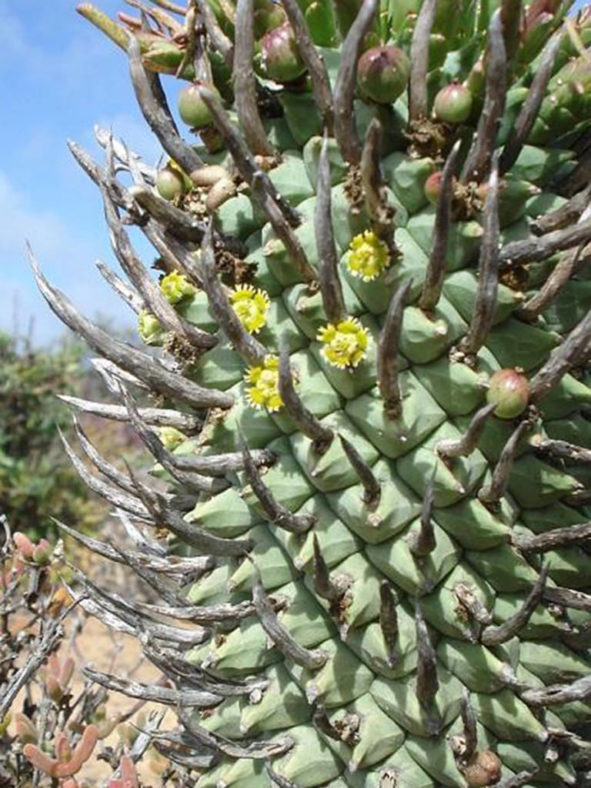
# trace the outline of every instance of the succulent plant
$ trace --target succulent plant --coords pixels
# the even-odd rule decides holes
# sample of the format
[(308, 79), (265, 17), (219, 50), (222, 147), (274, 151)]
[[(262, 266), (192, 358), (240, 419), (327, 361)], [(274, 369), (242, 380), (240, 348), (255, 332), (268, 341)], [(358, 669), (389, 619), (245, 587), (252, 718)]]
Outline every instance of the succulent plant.
[[(63, 527), (91, 549), (146, 579), (164, 600), (150, 605), (87, 583), (79, 604), (112, 625), (139, 634), (145, 655), (168, 677), (168, 683), (148, 686), (89, 669), (87, 675), (107, 687), (177, 708), (185, 750), (173, 752), (199, 788), (486, 786), (588, 785), (586, 740), (591, 721), (589, 551), (589, 371), (591, 327), (589, 174), (591, 107), (586, 86), (591, 25), (587, 11), (563, 24), (569, 3), (463, 3), (409, 0), (381, 13), (377, 2), (281, 2), (292, 31), (287, 53), (304, 65), (273, 76), (272, 85), (252, 70), (256, 46), (253, 1), (198, 3), (187, 5), (184, 37), (161, 16), (180, 7), (158, 1), (160, 25), (179, 52), (165, 62), (143, 26), (119, 26), (84, 5), (81, 11), (129, 53), (136, 98), (165, 152), (195, 184), (191, 192), (171, 205), (154, 190), (155, 174), (105, 131), (97, 139), (134, 181), (129, 188), (75, 144), (71, 151), (101, 190), (115, 254), (129, 281), (110, 271), (107, 279), (141, 317), (142, 337), (163, 347), (159, 356), (116, 341), (93, 325), (35, 269), (41, 290), (54, 311), (102, 356), (114, 403), (77, 402), (83, 409), (131, 422), (156, 462), (157, 485), (111, 466), (82, 441), (95, 473), (69, 452), (88, 484), (124, 513), (136, 545), (125, 551)], [(188, 143), (171, 120), (158, 71), (215, 84), (218, 91), (193, 87), (223, 145), (214, 155), (204, 143)], [(377, 38), (382, 48), (399, 42), (408, 61), (408, 92), (378, 104), (358, 94), (358, 65)], [(461, 127), (432, 115), (435, 95), (455, 80), (468, 86), (474, 106)], [(166, 276), (160, 288), (132, 248), (125, 222), (135, 222), (155, 247)], [(152, 407), (137, 407), (131, 392), (138, 386), (157, 397)], [(439, 170), (433, 205), (424, 185)], [(277, 27), (262, 41), (282, 41), (286, 27)], [(172, 444), (159, 436), (163, 427), (180, 431)]]

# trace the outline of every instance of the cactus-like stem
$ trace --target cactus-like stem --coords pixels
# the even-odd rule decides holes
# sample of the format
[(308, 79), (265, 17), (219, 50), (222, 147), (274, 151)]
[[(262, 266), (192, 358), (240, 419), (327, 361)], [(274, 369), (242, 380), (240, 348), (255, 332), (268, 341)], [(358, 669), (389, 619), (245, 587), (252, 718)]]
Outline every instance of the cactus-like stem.
[(250, 744), (237, 744), (209, 731), (198, 725), (194, 715), (187, 715), (181, 707), (179, 711), (179, 717), (188, 734), (202, 745), (214, 751), (232, 758), (241, 758), (267, 760), (267, 759), (280, 756), (289, 750), (295, 744), (289, 736), (283, 736), (272, 741), (264, 742), (254, 742)]
[(360, 163), (362, 149), (355, 123), (354, 101), (357, 73), (357, 65), (364, 38), (372, 25), (378, 6), (377, 0), (364, 0), (357, 16), (348, 32), (341, 49), (341, 60), (336, 81), (334, 95), (334, 129), (337, 142), (343, 158), (350, 164), (356, 165)]
[(424, 558), (430, 554), (436, 547), (435, 533), (433, 525), (432, 516), (434, 497), (434, 493), (433, 478), (431, 478), (426, 488), (422, 505), (419, 529), (413, 535), (409, 542), (409, 550), (418, 558)]
[(214, 48), (221, 54), (229, 67), (232, 67), (234, 52), (234, 48), (232, 42), (225, 34), (221, 28), (209, 3), (205, 0), (196, 0), (196, 4), (204, 24), (209, 39)]
[(379, 389), (384, 403), (384, 409), (388, 418), (396, 419), (400, 416), (402, 407), (402, 398), (398, 378), (398, 361), (397, 356), (405, 302), (412, 283), (408, 280), (403, 286), (399, 288), (391, 300), (388, 309), (387, 316), (378, 341), (377, 362), (377, 376)]
[(381, 492), (381, 487), (379, 482), (371, 469), (354, 445), (347, 440), (344, 436), (340, 435), (339, 438), (344, 451), (349, 461), (357, 474), (364, 489), (363, 500), (369, 508), (375, 508), (380, 500)]
[(112, 288), (130, 307), (137, 315), (145, 308), (145, 303), (137, 291), (125, 282), (105, 263), (98, 260), (96, 264), (99, 271), (103, 277)]
[(493, 14), (489, 28), (489, 56), (487, 66), (485, 99), (474, 141), (464, 164), (461, 179), (464, 184), (472, 180), (480, 183), (486, 177), (494, 149), (498, 130), (505, 107), (507, 84), (507, 61), (501, 19), (500, 9)]
[(410, 57), (409, 102), (409, 121), (416, 122), (426, 118), (428, 113), (427, 94), (427, 80), (430, 36), (433, 25), (438, 0), (425, 0), (422, 4), (416, 21), (411, 42)]
[(461, 143), (459, 139), (454, 145), (446, 161), (442, 174), (439, 193), (437, 202), (433, 236), (427, 269), (425, 275), (425, 280), (419, 301), (419, 307), (428, 313), (436, 307), (441, 295), (447, 264), (447, 245), (451, 220), (452, 186)]
[(203, 282), (203, 288), (207, 294), (211, 309), (217, 321), (228, 338), (233, 347), (248, 365), (262, 364), (267, 354), (265, 347), (246, 331), (231, 303), (216, 273), (213, 245), (213, 229), (210, 223), (201, 246), (201, 266)]
[(586, 676), (575, 681), (571, 684), (555, 685), (548, 686), (542, 689), (533, 689), (527, 690), (521, 694), (521, 699), (529, 705), (546, 707), (554, 705), (569, 703), (574, 703), (578, 701), (585, 702), (591, 698), (591, 676)]
[(463, 456), (468, 456), (476, 449), (481, 436), (488, 420), (496, 408), (496, 404), (492, 403), (484, 406), (477, 411), (472, 418), (466, 432), (460, 439), (454, 440), (443, 440), (438, 443), (436, 447), (437, 452), (442, 456), (452, 458)]
[(105, 211), (105, 215), (109, 229), (112, 248), (123, 269), (140, 293), (150, 310), (164, 327), (184, 338), (193, 345), (202, 348), (210, 348), (216, 345), (218, 340), (212, 335), (198, 329), (190, 323), (182, 319), (166, 299), (135, 253), (115, 207), (105, 187), (101, 187)]
[(129, 412), (131, 423), (138, 435), (157, 461), (178, 481), (192, 491), (199, 493), (215, 494), (229, 487), (231, 483), (219, 478), (202, 476), (193, 470), (187, 471), (179, 469), (174, 461), (174, 456), (171, 452), (167, 451), (158, 436), (146, 426), (141, 417), (133, 400), (128, 391), (124, 388), (123, 392), (125, 404)]
[(480, 501), (491, 508), (495, 508), (499, 503), (505, 493), (516, 452), (519, 444), (526, 432), (531, 428), (531, 424), (527, 421), (522, 421), (517, 427), (507, 441), (502, 451), (499, 459), (494, 469), (490, 483), (482, 487), (478, 493), (478, 497)]
[(317, 168), (316, 201), (314, 220), (316, 241), (318, 252), (318, 280), (323, 303), (328, 322), (336, 325), (343, 319), (346, 313), (341, 282), (339, 277), (337, 252), (334, 236), (331, 212), (331, 188), (330, 165), (328, 155), (328, 136), (325, 132), (322, 144)]
[[(255, 606), (250, 602), (241, 602), (236, 604), (224, 603), (208, 606), (185, 605), (175, 606), (137, 602), (136, 605), (138, 609), (152, 616), (163, 616), (185, 621), (189, 621), (206, 626), (223, 622), (233, 623), (255, 615)], [(187, 669), (194, 667), (187, 663)]]
[(579, 220), (586, 209), (588, 209), (591, 199), (591, 183), (586, 187), (564, 203), (554, 211), (548, 213), (542, 214), (534, 219), (531, 224), (532, 232), (537, 235), (542, 235), (568, 226)]
[(525, 240), (511, 242), (503, 246), (498, 254), (501, 265), (508, 267), (543, 260), (558, 251), (564, 250), (591, 241), (591, 218), (563, 229), (554, 231), (537, 238), (533, 237)]
[(511, 541), (513, 545), (524, 552), (531, 552), (542, 553), (562, 547), (587, 542), (591, 537), (591, 523), (587, 522), (566, 527), (557, 528), (535, 536), (527, 536), (513, 535)]
[(139, 43), (132, 37), (128, 49), (130, 60), (130, 73), (136, 97), (144, 118), (156, 136), (165, 151), (189, 176), (204, 164), (193, 148), (183, 141), (179, 134), (167, 104), (157, 76), (146, 71), (142, 63)]
[(486, 627), (481, 634), (481, 642), (490, 647), (499, 645), (506, 642), (519, 633), (520, 630), (526, 625), (535, 609), (542, 600), (549, 567), (545, 566), (540, 573), (531, 591), (520, 608), (515, 614), (498, 626), (491, 625)]
[(472, 756), (476, 751), (477, 747), (477, 736), (476, 717), (470, 699), (469, 691), (466, 687), (460, 701), (460, 710), (463, 726), (464, 749), (462, 756), (462, 761), (469, 761)]
[(204, 557), (183, 558), (172, 563), (164, 556), (152, 556), (128, 550), (123, 554), (113, 546), (95, 539), (70, 528), (59, 520), (55, 520), (57, 527), (85, 547), (98, 555), (118, 563), (126, 563), (126, 558), (136, 560), (148, 571), (160, 574), (173, 576), (177, 574), (187, 576), (199, 575), (213, 568), (215, 561), (210, 556)]
[(300, 431), (313, 441), (314, 449), (320, 454), (324, 453), (332, 441), (334, 434), (332, 430), (322, 425), (314, 415), (303, 404), (295, 389), (289, 359), (289, 352), (286, 344), (282, 343), (280, 354), (279, 367), (278, 390), (286, 410)]
[[(160, 427), (173, 427), (185, 433), (190, 433), (200, 428), (201, 420), (194, 416), (170, 409), (148, 408), (141, 408), (140, 412), (143, 420), (148, 424)], [(95, 402), (81, 398), (64, 395), (58, 395), (60, 400), (86, 413), (90, 413), (105, 418), (122, 422), (129, 422), (129, 414), (124, 406)]]
[(234, 398), (227, 393), (198, 386), (179, 375), (170, 372), (148, 355), (125, 343), (112, 338), (103, 330), (81, 315), (64, 295), (49, 284), (43, 275), (30, 249), (29, 254), (34, 273), (39, 289), (52, 310), (67, 325), (85, 339), (94, 350), (144, 381), (155, 390), (173, 398), (179, 398), (196, 408), (211, 407), (231, 407)]
[(275, 152), (269, 141), (258, 108), (255, 77), (252, 67), (252, 61), (254, 50), (254, 0), (238, 0), (236, 7), (234, 66), (234, 87), (237, 112), (239, 123), (250, 151), (256, 155), (270, 156)]
[(260, 473), (244, 441), (240, 439), (240, 447), (243, 457), (246, 478), (259, 502), (266, 518), (272, 523), (285, 530), (293, 533), (302, 534), (311, 529), (317, 520), (313, 515), (297, 515), (290, 512), (276, 500), (271, 491), (262, 480)]
[(101, 474), (112, 481), (119, 487), (133, 496), (135, 496), (135, 487), (128, 477), (113, 465), (104, 459), (89, 440), (77, 419), (73, 418), (74, 426), (79, 443), (84, 453)]
[(251, 186), (253, 198), (257, 201), (265, 213), (276, 234), (283, 243), (286, 248), (289, 258), (303, 281), (310, 285), (315, 285), (317, 274), (310, 264), (303, 247), (277, 202), (268, 198), (264, 191), (264, 173), (258, 171), (253, 177)]
[(158, 522), (184, 541), (191, 545), (201, 554), (217, 556), (243, 556), (253, 547), (250, 539), (236, 539), (230, 540), (214, 536), (192, 523), (187, 522), (179, 513), (166, 506), (160, 506), (156, 513)]
[[(167, 675), (174, 673), (176, 677), (180, 678), (190, 686), (225, 697), (240, 697), (251, 693), (256, 690), (263, 690), (267, 688), (269, 682), (264, 679), (258, 679), (236, 680), (227, 682), (217, 677), (211, 676), (207, 670), (197, 666), (180, 657), (171, 648), (162, 648), (154, 643), (142, 643), (142, 649), (148, 658)], [(248, 603), (253, 615), (255, 614), (253, 603)]]
[(542, 53), (526, 98), (511, 131), (502, 153), (500, 161), (500, 173), (503, 174), (509, 171), (515, 163), (531, 131), (545, 96), (548, 83), (552, 75), (555, 60), (562, 41), (562, 31), (558, 31), (547, 43)]
[(197, 243), (202, 240), (206, 227), (204, 223), (191, 214), (176, 207), (162, 198), (156, 193), (145, 185), (135, 185), (130, 187), (129, 193), (138, 204), (168, 232), (180, 239)]
[(181, 690), (149, 684), (121, 678), (114, 675), (102, 672), (86, 666), (82, 671), (88, 679), (108, 689), (125, 695), (129, 697), (170, 706), (182, 706), (186, 708), (207, 708), (220, 702), (221, 698), (210, 693), (189, 689), (185, 687)]
[[(273, 186), (268, 176), (257, 164), (244, 139), (230, 121), (228, 116), (219, 100), (212, 91), (202, 87), (199, 91), (200, 96), (209, 110), (218, 131), (223, 138), (241, 176), (252, 189), (255, 176), (259, 179), (259, 190), (264, 194), (266, 199), (260, 202), (265, 213), (269, 213), (268, 203), (275, 204), (286, 222), (292, 227), (297, 227), (300, 222), (298, 214), (285, 199), (280, 196)], [(268, 215), (269, 221), (273, 222), (270, 215)]]
[(298, 788), (297, 784), (273, 771), (272, 767), (269, 763), (265, 763), (265, 770), (273, 786), (277, 786), (277, 788)]
[(549, 439), (541, 439), (535, 443), (535, 453), (554, 463), (560, 464), (564, 462), (569, 463), (591, 463), (591, 450), (565, 441)]
[(549, 359), (530, 381), (530, 400), (535, 403), (539, 402), (545, 396), (557, 385), (562, 377), (574, 366), (584, 358), (588, 350), (591, 339), (591, 312), (589, 312), (571, 332), (565, 341), (552, 354)]
[(323, 124), (329, 134), (332, 134), (334, 122), (332, 93), (329, 79), (325, 64), (312, 39), (304, 16), (297, 0), (281, 0), (288, 19), (294, 32), (300, 54), (311, 79), (314, 98), (323, 120)]
[(84, 463), (80, 460), (67, 441), (64, 435), (60, 432), (59, 434), (66, 452), (73, 466), (82, 479), (89, 488), (114, 506), (143, 519), (149, 519), (149, 511), (135, 496), (122, 492), (119, 488), (107, 483), (100, 478), (89, 472)]
[(124, 51), (128, 48), (130, 37), (129, 33), (91, 3), (80, 3), (76, 9), (78, 13), (94, 25)]
[(314, 533), (313, 538), (314, 560), (314, 584), (316, 592), (319, 596), (328, 601), (333, 605), (337, 603), (342, 594), (341, 589), (331, 580), (329, 570), (321, 551), (317, 536)]
[(546, 280), (540, 288), (518, 311), (519, 318), (529, 322), (534, 322), (540, 314), (548, 308), (575, 274), (591, 262), (591, 244), (580, 246), (576, 249), (565, 252)]
[(480, 252), (478, 286), (473, 315), (468, 332), (460, 343), (460, 350), (469, 355), (475, 355), (483, 345), (492, 327), (497, 300), (499, 269), (499, 242), (500, 232), (498, 202), (499, 183), (498, 178), (498, 155), (494, 155), (492, 169), (489, 179), (483, 220), (484, 232)]
[(379, 621), (380, 627), (388, 655), (388, 662), (390, 666), (395, 666), (397, 659), (396, 651), (398, 636), (398, 617), (396, 607), (396, 599), (392, 591), (390, 583), (386, 580), (382, 580), (380, 584), (380, 606)]
[(365, 204), (371, 226), (378, 237), (386, 243), (391, 255), (399, 254), (394, 239), (394, 219), (395, 211), (389, 204), (380, 168), (380, 146), (382, 131), (381, 123), (377, 118), (373, 118), (367, 129), (360, 162), (361, 178), (365, 200)]
[(327, 654), (319, 649), (313, 650), (307, 649), (299, 645), (280, 622), (273, 608), (268, 599), (261, 581), (257, 578), (254, 583), (253, 592), (253, 600), (259, 620), (265, 632), (284, 656), (308, 670), (317, 670), (325, 664), (328, 658)]
[(418, 701), (427, 713), (428, 717), (426, 724), (430, 735), (436, 735), (440, 732), (441, 722), (438, 712), (434, 706), (436, 696), (439, 690), (439, 682), (437, 672), (437, 663), (435, 651), (432, 644), (427, 625), (423, 617), (419, 601), (415, 602), (415, 617), (417, 644), (417, 658), (416, 693)]

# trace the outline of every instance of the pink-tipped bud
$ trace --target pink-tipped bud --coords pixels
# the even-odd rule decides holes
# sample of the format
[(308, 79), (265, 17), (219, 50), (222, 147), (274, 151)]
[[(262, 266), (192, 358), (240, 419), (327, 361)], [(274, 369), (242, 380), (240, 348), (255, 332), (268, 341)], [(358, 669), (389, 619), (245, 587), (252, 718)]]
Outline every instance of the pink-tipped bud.
[(434, 205), (436, 204), (441, 191), (442, 173), (441, 171), (435, 171), (426, 180), (424, 188), (425, 195), (430, 203)]
[(366, 97), (379, 104), (389, 104), (395, 101), (404, 91), (408, 82), (410, 71), (410, 62), (403, 50), (391, 45), (380, 45), (368, 49), (360, 58), (358, 64), (358, 83), (361, 93)]
[(285, 23), (266, 33), (261, 42), (261, 48), (264, 65), (269, 78), (280, 83), (290, 82), (299, 78), (304, 74), (306, 68), (299, 51), (293, 30), (289, 23)]
[(47, 540), (43, 539), (34, 547), (32, 558), (34, 563), (40, 566), (44, 566), (50, 563), (52, 553), (51, 546)]
[(202, 87), (205, 87), (217, 94), (216, 90), (213, 86), (197, 81), (192, 84), (187, 86), (181, 90), (178, 96), (178, 107), (179, 113), (183, 121), (190, 127), (199, 129), (209, 125), (212, 121), (212, 117), (208, 108), (201, 96), (199, 92)]
[(34, 724), (28, 717), (18, 711), (14, 716), (16, 735), (19, 740), (22, 744), (36, 744), (38, 740), (38, 732)]
[(14, 544), (24, 559), (32, 560), (35, 546), (28, 536), (21, 532), (14, 532), (13, 538)]
[(530, 390), (527, 378), (515, 369), (503, 369), (494, 373), (490, 380), (487, 399), (490, 404), (496, 404), (494, 415), (503, 419), (510, 419), (514, 418), (524, 411), (528, 403)]
[(457, 124), (465, 122), (469, 118), (472, 107), (472, 95), (469, 89), (464, 85), (457, 83), (451, 83), (439, 91), (436, 96), (434, 102), (434, 111), (435, 115), (440, 121), (450, 124)]
[(183, 195), (185, 191), (185, 185), (182, 176), (169, 167), (165, 167), (159, 171), (156, 177), (156, 188), (161, 197), (167, 201), (171, 201)]

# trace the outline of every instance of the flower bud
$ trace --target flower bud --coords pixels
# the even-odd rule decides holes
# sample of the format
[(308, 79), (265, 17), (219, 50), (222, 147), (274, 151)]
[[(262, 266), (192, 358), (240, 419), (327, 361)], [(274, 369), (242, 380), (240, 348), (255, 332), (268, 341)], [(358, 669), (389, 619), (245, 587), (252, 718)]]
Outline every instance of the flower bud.
[(293, 81), (301, 76), (307, 70), (300, 55), (294, 33), (288, 22), (271, 30), (262, 38), (261, 47), (263, 60), (268, 78), (280, 83)]
[(402, 50), (392, 45), (380, 45), (368, 49), (360, 58), (358, 64), (358, 85), (363, 96), (377, 103), (384, 104), (389, 104), (395, 101), (403, 92), (408, 82), (410, 71), (410, 63), (408, 58)]
[(457, 124), (465, 122), (470, 115), (472, 107), (472, 95), (468, 88), (461, 84), (454, 82), (441, 89), (437, 94), (434, 101), (434, 112), (437, 118), (444, 123), (453, 124)]
[(512, 419), (524, 411), (528, 403), (529, 397), (529, 383), (526, 377), (515, 369), (503, 369), (494, 373), (490, 380), (487, 398), (488, 402), (497, 406), (493, 414), (502, 419)]

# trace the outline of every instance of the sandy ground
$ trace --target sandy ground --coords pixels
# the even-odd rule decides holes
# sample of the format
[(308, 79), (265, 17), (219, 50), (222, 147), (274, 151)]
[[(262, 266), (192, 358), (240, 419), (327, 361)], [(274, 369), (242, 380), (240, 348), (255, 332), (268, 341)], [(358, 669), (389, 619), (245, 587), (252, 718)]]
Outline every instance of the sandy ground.
[[(147, 683), (157, 680), (161, 674), (149, 663), (141, 660), (141, 651), (138, 643), (131, 637), (116, 632), (114, 636), (107, 627), (94, 618), (87, 618), (80, 634), (76, 637), (75, 649), (67, 652), (75, 659), (76, 669), (71, 685), (72, 693), (75, 699), (83, 688), (84, 680), (80, 668), (85, 665), (91, 665), (98, 670), (113, 673), (120, 676), (132, 671), (134, 679)], [(109, 765), (93, 756), (76, 776), (82, 786), (101, 787), (112, 773)], [(148, 756), (137, 766), (143, 788), (156, 788), (162, 784), (157, 763)], [(119, 713), (125, 714), (137, 704), (136, 700), (114, 692), (110, 692), (107, 707), (109, 716)], [(95, 755), (106, 745), (117, 746), (120, 740), (116, 728), (108, 737), (100, 741), (95, 750)], [(163, 723), (163, 728), (172, 728), (174, 724), (174, 715), (169, 712)], [(159, 707), (154, 704), (145, 704), (141, 711), (148, 712)], [(13, 708), (19, 709), (21, 705), (17, 702)], [(68, 635), (63, 643), (68, 646)]]

